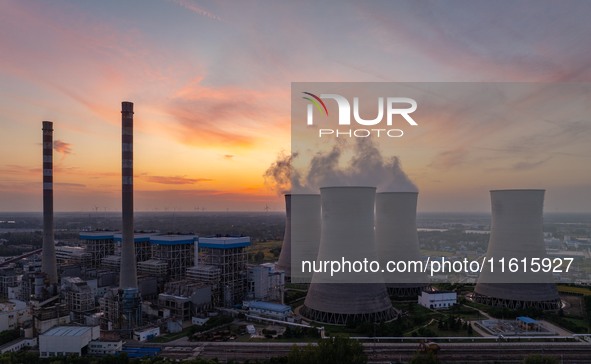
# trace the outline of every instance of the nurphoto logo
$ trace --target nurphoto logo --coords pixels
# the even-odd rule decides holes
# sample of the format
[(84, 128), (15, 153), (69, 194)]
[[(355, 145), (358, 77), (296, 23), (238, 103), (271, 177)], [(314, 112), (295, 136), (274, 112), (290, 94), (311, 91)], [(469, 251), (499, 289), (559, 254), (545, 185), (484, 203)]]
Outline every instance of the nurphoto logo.
[[(414, 126), (418, 125), (414, 119), (409, 115), (417, 110), (417, 102), (413, 99), (405, 97), (377, 97), (377, 116), (372, 119), (365, 119), (361, 117), (359, 97), (353, 97), (353, 118), (358, 125), (365, 126), (378, 126), (383, 120), (386, 114), (386, 126), (392, 126), (395, 115), (401, 116), (400, 120), (404, 119), (409, 125)], [(347, 98), (338, 94), (321, 94), (318, 96), (309, 92), (303, 92), (303, 99), (310, 101), (307, 105), (307, 125), (310, 126), (314, 125), (314, 108), (326, 119), (329, 115), (328, 109), (324, 100), (334, 100), (338, 108), (338, 126), (351, 126), (351, 104)], [(402, 137), (404, 134), (403, 130), (390, 128), (352, 128), (346, 129), (320, 128), (318, 132), (318, 138), (330, 136), (339, 137), (360, 138), (364, 138), (372, 136)]]

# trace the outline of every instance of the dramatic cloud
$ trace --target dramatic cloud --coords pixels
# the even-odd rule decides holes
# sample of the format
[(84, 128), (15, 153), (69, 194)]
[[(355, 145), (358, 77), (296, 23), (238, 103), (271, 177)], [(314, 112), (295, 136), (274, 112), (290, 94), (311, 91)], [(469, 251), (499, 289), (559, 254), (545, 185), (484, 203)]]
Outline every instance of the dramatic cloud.
[[(301, 172), (287, 175), (296, 184), (271, 182), (277, 192), (315, 188), (323, 183), (374, 184), (382, 188), (412, 188), (399, 163), (420, 186), (429, 210), (489, 208), (481, 192), (489, 187), (519, 187), (542, 183), (549, 190), (563, 188), (561, 209), (588, 211), (590, 203), (568, 185), (587, 186), (591, 178), (589, 164), (591, 128), (586, 106), (591, 89), (584, 84), (591, 79), (591, 48), (583, 46), (591, 38), (590, 1), (524, 0), (512, 3), (510, 11), (494, 2), (457, 1), (462, 5), (454, 7), (434, 0), (385, 2), (317, 2), (313, 11), (299, 2), (269, 2), (264, 9), (249, 2), (204, 2), (200, 0), (160, 0), (141, 6), (117, 2), (46, 2), (0, 1), (0, 33), (11, 35), (0, 37), (1, 131), (0, 155), (11, 156), (0, 166), (1, 210), (40, 209), (41, 162), (39, 120), (59, 121), (57, 136), (73, 142), (53, 152), (68, 163), (55, 163), (56, 181), (87, 185), (83, 188), (67, 188), (56, 202), (66, 209), (88, 208), (98, 200), (109, 200), (111, 210), (120, 208), (120, 101), (135, 101), (136, 150), (139, 188), (147, 188), (137, 203), (148, 209), (163, 205), (204, 206), (213, 209), (220, 193), (234, 193), (220, 208), (266, 206), (256, 199), (282, 201), (269, 193), (245, 191), (246, 187), (266, 188), (262, 176), (277, 151), (290, 148), (290, 86), (292, 82), (416, 81), (429, 83), (433, 92), (417, 111), (420, 126), (376, 156), (370, 146), (338, 145), (313, 159), (315, 151), (302, 149), (294, 164)], [(480, 92), (451, 92), (445, 82), (498, 82)], [(578, 84), (580, 93), (543, 93), (546, 82), (567, 81), (569, 91)], [(540, 92), (504, 92), (501, 81), (528, 83)], [(207, 187), (194, 201), (176, 190), (190, 190)], [(216, 181), (202, 182), (193, 171), (204, 171)], [(276, 170), (264, 179), (286, 176)], [(474, 206), (462, 201), (473, 196)]]
[[(269, 103), (269, 99), (276, 100), (280, 97), (284, 97), (287, 102), (287, 96), (278, 95), (272, 91), (259, 91), (247, 88), (233, 87), (217, 87), (205, 86), (203, 77), (197, 77), (176, 92), (166, 106), (166, 111), (178, 124), (174, 127), (177, 131), (175, 136), (185, 144), (196, 145), (216, 146), (223, 145), (235, 147), (253, 148), (260, 140), (268, 138), (280, 131), (285, 133), (285, 128), (288, 124), (288, 118), (285, 112), (281, 112), (273, 103)], [(267, 120), (266, 124), (260, 120)]]

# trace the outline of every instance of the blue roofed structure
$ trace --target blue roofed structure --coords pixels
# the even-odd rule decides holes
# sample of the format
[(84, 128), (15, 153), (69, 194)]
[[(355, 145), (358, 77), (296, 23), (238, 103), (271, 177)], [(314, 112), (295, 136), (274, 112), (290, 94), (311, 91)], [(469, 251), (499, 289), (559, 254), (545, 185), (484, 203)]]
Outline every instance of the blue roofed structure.
[(198, 238), (199, 248), (226, 249), (250, 247), (251, 243), (250, 237), (214, 237), (202, 238)]
[(149, 240), (152, 244), (163, 245), (188, 245), (193, 244), (197, 240), (197, 236), (193, 235), (154, 235), (156, 236), (151, 236)]
[(247, 309), (250, 313), (258, 316), (267, 317), (280, 320), (285, 320), (289, 317), (293, 315), (291, 306), (276, 303), (261, 301), (243, 301), (243, 308)]
[(522, 322), (526, 324), (537, 324), (538, 321), (532, 318), (525, 316), (520, 316), (516, 318), (518, 319), (517, 320)]

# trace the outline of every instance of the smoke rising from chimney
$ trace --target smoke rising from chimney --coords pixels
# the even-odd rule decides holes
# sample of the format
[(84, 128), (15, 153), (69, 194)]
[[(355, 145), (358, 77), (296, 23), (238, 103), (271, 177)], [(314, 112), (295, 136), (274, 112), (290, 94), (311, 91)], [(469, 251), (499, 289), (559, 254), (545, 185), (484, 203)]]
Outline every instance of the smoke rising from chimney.
[[(397, 156), (385, 158), (374, 142), (368, 139), (359, 139), (352, 145), (346, 142), (340, 142), (334, 145), (328, 152), (316, 154), (310, 161), (307, 171), (300, 171), (293, 168), (293, 160), (298, 157), (297, 153), (290, 155), (280, 154), (277, 160), (267, 170), (264, 176), (267, 184), (280, 194), (289, 193), (312, 193), (322, 187), (337, 186), (376, 186), (379, 192), (418, 192), (418, 188), (405, 173), (402, 168), (400, 160)], [(341, 162), (346, 151), (352, 148), (353, 155), (344, 165)]]
[(298, 157), (298, 153), (288, 154), (282, 151), (278, 156), (277, 160), (270, 165), (263, 175), (265, 182), (265, 184), (279, 195), (282, 195), (290, 192), (292, 188), (292, 181), (298, 181), (301, 179), (298, 171), (294, 170), (292, 167), (292, 160)]

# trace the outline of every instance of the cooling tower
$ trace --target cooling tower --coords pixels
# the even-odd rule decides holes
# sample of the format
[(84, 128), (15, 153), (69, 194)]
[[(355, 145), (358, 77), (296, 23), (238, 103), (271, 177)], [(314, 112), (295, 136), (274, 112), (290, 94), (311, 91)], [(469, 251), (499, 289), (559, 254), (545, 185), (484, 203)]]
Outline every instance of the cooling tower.
[[(544, 190), (492, 190), (491, 195), (492, 213), (491, 232), (486, 259), (494, 258), (497, 262), (501, 257), (507, 261), (512, 258), (523, 259), (539, 258), (540, 260), (546, 257), (545, 247), (543, 237), (543, 214)], [(516, 273), (506, 274), (500, 274), (501, 268), (497, 263), (493, 270), (485, 269), (480, 275), (474, 291), (474, 298), (476, 302), (482, 303), (494, 306), (516, 309), (521, 308), (535, 308), (547, 310), (560, 308), (560, 301), (557, 291), (552, 281), (551, 273), (524, 273), (521, 267)]]
[(279, 269), (285, 271), (287, 277), (291, 278), (295, 276), (297, 281), (298, 272), (292, 272), (292, 262), (297, 262), (303, 260), (315, 260), (317, 256), (320, 239), (320, 227), (321, 223), (320, 210), (320, 194), (292, 194), (286, 196), (287, 215), (285, 236), (279, 260), (276, 266)]
[[(336, 260), (338, 255), (350, 259), (358, 259), (363, 256), (370, 260), (377, 260), (377, 254), (375, 244), (374, 221), (375, 187), (326, 187), (321, 189), (321, 235), (318, 260)], [(393, 309), (380, 273), (372, 283), (345, 283), (344, 276), (331, 277), (325, 274), (314, 273), (304, 304), (300, 312), (303, 316), (315, 321), (332, 324), (343, 325), (350, 321), (374, 322), (391, 320), (397, 317), (396, 311)]]
[[(421, 257), (416, 226), (417, 192), (385, 192), (376, 194), (376, 244), (381, 266), (386, 266), (387, 261), (420, 261)], [(392, 273), (383, 273), (389, 293), (394, 296), (403, 297), (418, 296), (423, 289), (427, 286), (428, 278), (425, 274), (420, 272), (416, 273), (411, 272), (405, 273), (396, 272)]]
[(284, 194), (285, 201), (286, 213), (285, 228), (283, 241), (279, 258), (276, 264), (276, 269), (281, 270), (285, 272), (285, 278), (288, 279), (291, 277), (291, 194)]
[(137, 288), (137, 273), (134, 240), (133, 186), (133, 103), (129, 102), (122, 102), (122, 235), (121, 254), (120, 277), (120, 289)]
[(42, 272), (45, 273), (50, 284), (57, 284), (58, 279), (54, 237), (53, 195), (53, 123), (49, 121), (42, 121), (43, 139), (43, 229), (42, 262)]

